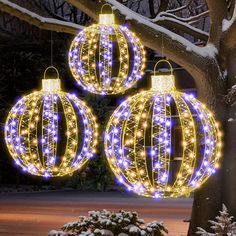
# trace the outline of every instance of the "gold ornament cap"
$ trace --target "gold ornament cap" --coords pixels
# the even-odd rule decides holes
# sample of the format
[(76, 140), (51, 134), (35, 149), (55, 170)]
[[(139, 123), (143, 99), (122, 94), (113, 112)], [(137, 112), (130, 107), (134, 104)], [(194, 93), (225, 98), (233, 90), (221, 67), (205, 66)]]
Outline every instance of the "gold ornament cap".
[[(155, 65), (154, 70), (154, 74), (155, 75), (151, 76), (151, 88), (154, 92), (155, 91), (163, 93), (168, 92), (175, 90), (175, 78), (173, 74), (173, 69), (169, 61), (165, 60), (159, 60)], [(170, 74), (162, 73), (158, 73), (160, 74), (156, 75), (156, 68), (158, 64), (162, 63), (163, 62), (164, 62), (168, 64), (170, 68)]]
[[(108, 25), (115, 24), (115, 15), (114, 17), (112, 6), (109, 4), (104, 4), (101, 9), (101, 14), (99, 14), (99, 24), (103, 24)], [(111, 8), (111, 12), (113, 12), (108, 14), (103, 14), (103, 9), (105, 6), (109, 6)]]
[[(57, 69), (53, 66), (49, 66), (45, 71), (44, 73), (44, 77), (42, 81), (42, 91), (49, 92), (56, 92), (61, 90), (61, 82), (59, 78), (59, 73)], [(51, 69), (55, 70), (57, 74), (57, 78), (56, 79), (46, 78), (46, 74), (49, 69)]]

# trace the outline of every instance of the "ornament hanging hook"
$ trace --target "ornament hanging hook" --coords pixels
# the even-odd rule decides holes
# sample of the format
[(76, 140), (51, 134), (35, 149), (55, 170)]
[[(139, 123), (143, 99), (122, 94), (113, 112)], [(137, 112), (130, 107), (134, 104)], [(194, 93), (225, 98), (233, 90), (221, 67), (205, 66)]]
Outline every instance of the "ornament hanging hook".
[(59, 79), (59, 72), (56, 67), (52, 66), (50, 66), (46, 68), (44, 72), (44, 77), (42, 78), (46, 79), (46, 75), (48, 70), (50, 69), (54, 69), (52, 70), (56, 71), (57, 77), (56, 79)]
[(173, 74), (173, 68), (171, 64), (168, 60), (163, 59), (161, 60), (160, 60), (155, 64), (154, 69), (154, 77), (156, 74), (156, 68), (160, 63), (164, 63), (163, 62), (168, 64), (170, 68), (170, 72), (172, 76)]
[(164, 55), (164, 46), (163, 35), (163, 31), (161, 34), (161, 43), (162, 41), (161, 48), (161, 56), (163, 59)]
[(51, 30), (51, 38), (50, 42), (51, 40), (50, 45), (50, 55), (51, 53), (50, 57), (51, 56), (50, 60), (51, 58), (51, 66), (53, 66), (53, 33)]
[(112, 14), (114, 14), (113, 9), (111, 4), (105, 3), (107, 4), (103, 4), (103, 6), (101, 8), (101, 14), (105, 14), (103, 13), (104, 7), (109, 6), (111, 10)]

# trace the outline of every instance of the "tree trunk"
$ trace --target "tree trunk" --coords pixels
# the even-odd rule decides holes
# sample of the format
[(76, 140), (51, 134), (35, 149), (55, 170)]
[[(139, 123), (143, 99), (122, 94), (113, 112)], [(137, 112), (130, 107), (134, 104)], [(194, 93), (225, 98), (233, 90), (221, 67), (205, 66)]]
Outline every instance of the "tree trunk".
[[(228, 118), (226, 115), (234, 113), (234, 108), (229, 106), (226, 108), (226, 104), (223, 103), (223, 97), (227, 92), (226, 88), (230, 88), (235, 83), (234, 78), (236, 74), (236, 50), (236, 20), (227, 32), (223, 32), (222, 25), (222, 21), (227, 19), (227, 12), (232, 16), (235, 8), (235, 0), (231, 2), (232, 9), (230, 10), (226, 0), (206, 0), (210, 12), (211, 24), (210, 36), (206, 47), (197, 47), (179, 35), (174, 34), (164, 28), (176, 29), (194, 36), (199, 36), (205, 41), (209, 34), (202, 34), (200, 31), (193, 33), (193, 27), (187, 27), (175, 20), (174, 25), (170, 21), (150, 22), (134, 13), (130, 19), (129, 10), (116, 1), (108, 0), (65, 0), (97, 21), (101, 6), (106, 2), (114, 4), (117, 22), (123, 24), (125, 21), (133, 31), (137, 33), (144, 45), (156, 51), (163, 51), (166, 56), (181, 66), (191, 74), (194, 78), (196, 83), (199, 96), (201, 101), (206, 103), (214, 110), (218, 120), (222, 123), (225, 135), (225, 153), (222, 162), (222, 166), (215, 176), (211, 177), (205, 185), (195, 193), (191, 222), (188, 234), (190, 236), (195, 235), (196, 229), (199, 226), (207, 229), (209, 219), (214, 219), (221, 207), (222, 203), (226, 204), (230, 212), (236, 216), (236, 179), (234, 176), (234, 171), (236, 174), (236, 138), (234, 138), (236, 131), (236, 123), (227, 123)], [(77, 28), (69, 24), (66, 28), (65, 23), (54, 22), (50, 24), (50, 22), (30, 16), (19, 11), (19, 8), (13, 9), (7, 4), (1, 0), (1, 11), (4, 11), (41, 28), (63, 32), (73, 33), (77, 33)], [(228, 69), (228, 85), (223, 84), (220, 71), (220, 67)], [(219, 53), (217, 56), (212, 53), (216, 48)], [(168, 0), (161, 0), (168, 3)], [(155, 14), (154, 8), (152, 13)], [(126, 22), (127, 16), (129, 20)], [(157, 26), (159, 24), (164, 27)]]
[[(222, 180), (223, 176), (223, 160), (221, 161), (222, 165), (221, 168), (217, 171), (215, 175), (210, 177), (208, 181), (199, 189), (194, 193), (194, 199), (190, 224), (188, 232), (188, 236), (192, 236), (196, 235), (197, 227), (201, 227), (208, 230), (210, 226), (208, 220), (214, 219), (220, 209), (221, 209), (223, 196), (222, 191), (224, 185)], [(206, 103), (211, 109), (215, 113), (217, 120), (221, 122), (221, 127), (222, 131), (226, 132), (225, 129), (226, 128), (224, 124), (227, 119), (226, 114), (226, 104), (223, 97), (226, 93), (226, 88), (227, 86), (222, 77), (217, 80), (217, 76), (221, 76), (215, 72), (215, 68), (209, 65), (208, 78), (209, 83), (208, 86), (214, 91), (209, 93), (210, 89), (203, 84), (198, 87), (198, 94), (201, 101)]]
[[(222, 167), (224, 172), (223, 179), (223, 186), (222, 190), (223, 194), (223, 202), (228, 208), (230, 213), (236, 217), (236, 186), (235, 182), (236, 164), (236, 121), (226, 123), (225, 138), (225, 147), (224, 152), (225, 152), (223, 165)], [(232, 51), (228, 52), (226, 65), (228, 74), (228, 87), (230, 88), (235, 85), (236, 67), (236, 49)], [(228, 118), (233, 117), (234, 119), (236, 113), (235, 106), (228, 106)]]
[[(236, 186), (235, 182), (236, 164), (236, 122), (228, 122), (229, 117), (235, 117), (235, 107), (230, 106), (225, 104), (224, 97), (227, 93), (227, 89), (230, 89), (235, 84), (236, 66), (235, 68), (236, 60), (236, 52), (231, 52), (230, 54), (226, 53), (227, 57), (227, 63), (226, 67), (228, 72), (228, 78), (226, 86), (219, 87), (219, 90), (214, 92), (218, 95), (215, 110), (216, 116), (221, 122), (221, 126), (224, 133), (224, 145), (223, 156), (220, 169), (215, 176), (211, 177), (205, 185), (194, 194), (194, 200), (190, 225), (188, 233), (188, 236), (196, 235), (197, 226), (209, 230), (210, 226), (208, 220), (213, 220), (222, 208), (222, 204), (224, 204), (228, 207), (229, 211), (232, 215), (236, 216)], [(209, 101), (210, 97), (206, 100)], [(215, 103), (212, 100), (211, 103)]]

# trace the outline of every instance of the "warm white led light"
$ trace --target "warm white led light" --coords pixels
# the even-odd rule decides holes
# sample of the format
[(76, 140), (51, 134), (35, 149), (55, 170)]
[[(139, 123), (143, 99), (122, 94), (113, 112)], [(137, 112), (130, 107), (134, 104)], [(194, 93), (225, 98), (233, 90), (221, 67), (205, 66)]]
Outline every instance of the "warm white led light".
[[(219, 126), (211, 112), (199, 101), (194, 96), (179, 92), (175, 89), (174, 82), (174, 77), (172, 73), (169, 75), (160, 75), (152, 77), (152, 90), (139, 93), (123, 102), (115, 111), (112, 115), (107, 125), (105, 135), (105, 152), (110, 166), (112, 170), (117, 177), (118, 181), (126, 186), (128, 190), (133, 191), (140, 195), (157, 198), (164, 198), (186, 196), (191, 192), (202, 184), (213, 174), (219, 166), (222, 144), (221, 140), (222, 134), (219, 129)], [(180, 156), (175, 155), (174, 150), (176, 143), (179, 144)], [(180, 134), (174, 142), (174, 137), (175, 130), (179, 130)]]
[[(77, 81), (78, 85), (82, 86), (86, 90), (92, 93), (104, 95), (123, 93), (134, 85), (137, 81), (141, 79), (144, 73), (145, 63), (145, 50), (139, 39), (126, 27), (115, 24), (114, 19), (114, 14), (102, 14), (99, 17), (99, 23), (90, 26), (79, 32), (79, 33), (74, 39), (71, 44), (69, 52), (69, 64), (72, 74)], [(113, 55), (117, 55), (116, 59)]]
[[(96, 120), (88, 106), (74, 95), (61, 91), (59, 75), (57, 79), (46, 79), (44, 75), (42, 90), (29, 94), (18, 101), (11, 110), (8, 115), (5, 126), (5, 140), (9, 151), (14, 160), (16, 165), (21, 167), (24, 171), (36, 175), (47, 177), (55, 177), (67, 175), (81, 168), (94, 155), (98, 137)], [(54, 69), (57, 71), (55, 67), (48, 67)]]
[(99, 24), (103, 24), (107, 25), (111, 24), (115, 24), (115, 19), (114, 14), (100, 14), (99, 17)]
[(151, 77), (152, 83), (152, 90), (157, 92), (164, 93), (169, 92), (175, 89), (174, 75), (170, 74), (171, 75), (156, 75)]
[(42, 90), (46, 92), (54, 92), (59, 91), (61, 90), (61, 86), (60, 79), (43, 79), (42, 82)]

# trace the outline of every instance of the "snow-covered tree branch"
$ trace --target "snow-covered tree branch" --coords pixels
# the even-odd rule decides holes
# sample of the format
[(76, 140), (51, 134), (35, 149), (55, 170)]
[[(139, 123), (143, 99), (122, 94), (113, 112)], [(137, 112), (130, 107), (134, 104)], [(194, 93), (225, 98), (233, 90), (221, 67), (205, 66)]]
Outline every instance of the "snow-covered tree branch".
[(188, 34), (205, 42), (207, 42), (209, 35), (208, 33), (200, 29), (193, 27), (189, 24), (175, 19), (170, 17), (168, 17), (163, 14), (159, 14), (150, 22), (153, 22), (168, 29), (174, 28), (181, 31), (182, 32)]
[[(205, 94), (204, 90), (199, 90), (201, 96), (207, 96), (214, 97), (215, 95), (210, 84), (211, 78), (220, 81), (221, 73), (216, 59), (218, 52), (213, 44), (208, 44), (204, 47), (200, 47), (195, 45), (183, 37), (161, 26), (154, 23), (149, 19), (133, 11), (122, 4), (115, 0), (107, 0), (106, 2), (111, 4), (117, 12), (116, 16), (119, 16), (119, 22), (123, 23), (127, 21), (131, 29), (138, 34), (144, 45), (156, 51), (163, 51), (166, 56), (185, 68), (188, 72), (192, 74), (196, 82), (198, 88), (204, 84), (204, 87), (208, 87)], [(91, 0), (67, 0), (67, 2), (82, 10), (91, 17), (97, 20), (100, 9), (103, 3), (95, 3)], [(213, 77), (208, 77), (210, 72)]]
[(163, 16), (171, 18), (175, 18), (174, 19), (179, 21), (180, 22), (187, 22), (191, 24), (191, 22), (195, 22), (201, 19), (202, 17), (207, 16), (208, 16), (209, 12), (210, 11), (205, 11), (197, 15), (186, 18), (176, 16), (176, 15), (166, 12), (161, 12), (159, 15), (159, 17)]
[[(214, 43), (210, 43), (203, 47), (200, 47), (195, 45), (184, 37), (169, 29), (175, 28), (178, 31), (197, 37), (207, 42), (208, 33), (194, 27), (186, 22), (182, 22), (180, 19), (163, 16), (163, 11), (153, 20), (139, 14), (130, 9), (116, 0), (108, 0), (103, 2), (88, 0), (67, 0), (68, 3), (84, 12), (97, 21), (101, 6), (105, 2), (110, 3), (117, 11), (120, 23), (128, 22), (128, 23), (133, 31), (138, 32), (138, 35), (146, 46), (156, 51), (163, 51), (166, 56), (180, 65), (193, 75), (199, 88), (203, 83), (205, 87), (209, 87), (207, 94), (212, 97), (209, 92), (210, 91), (209, 81), (206, 80), (210, 70), (215, 79), (219, 79), (221, 75), (216, 58), (218, 52)], [(41, 28), (63, 32), (69, 32), (74, 33), (81, 27), (76, 24), (56, 20), (49, 18), (43, 18), (7, 0), (0, 0), (0, 1), (3, 6), (3, 11), (16, 16)], [(209, 12), (205, 11), (195, 16), (197, 19), (200, 15), (204, 15)], [(212, 29), (210, 38), (214, 38), (212, 35), (213, 30)], [(211, 66), (209, 70), (209, 65)]]
[(234, 8), (233, 13), (229, 20), (225, 19), (223, 21), (222, 29), (224, 33), (223, 39), (224, 45), (223, 45), (225, 50), (230, 50), (235, 46), (236, 42), (235, 38), (236, 32), (236, 1), (235, 4), (233, 7)]
[[(224, 162), (224, 166), (227, 171), (222, 170), (224, 177), (221, 176), (224, 181), (218, 179), (214, 179), (203, 189), (196, 193), (194, 203), (190, 235), (194, 235), (196, 230), (196, 226), (201, 226), (209, 219), (213, 209), (217, 210), (223, 198), (229, 206), (234, 207), (236, 187), (234, 174), (236, 170), (235, 154), (236, 150), (235, 138), (236, 128), (235, 122), (225, 122), (232, 113), (233, 106), (230, 106), (222, 101), (228, 90), (232, 88), (235, 84), (236, 66), (236, 0), (183, 0), (174, 1), (162, 0), (145, 0), (133, 1), (109, 0), (65, 0), (68, 6), (74, 9), (78, 9), (97, 22), (101, 7), (105, 3), (109, 3), (113, 6), (118, 24), (127, 24), (132, 31), (136, 33), (146, 47), (152, 49), (156, 52), (163, 52), (166, 57), (180, 65), (192, 75), (196, 83), (199, 97), (214, 109), (218, 119), (222, 121), (225, 130), (227, 134), (225, 138), (226, 142), (225, 148), (227, 157)], [(0, 0), (0, 11), (4, 12), (38, 27), (44, 29), (72, 34), (76, 34), (82, 27), (76, 24), (68, 22), (68, 17), (63, 22), (63, 17), (56, 15), (54, 20), (54, 14), (51, 14), (52, 18), (46, 18), (8, 0)], [(203, 24), (202, 21), (206, 21), (208, 26), (207, 29), (197, 24)], [(219, 191), (215, 194), (217, 189), (227, 188), (227, 191)], [(142, 1), (146, 4), (143, 12), (141, 5)], [(60, 4), (63, 4), (63, 0), (58, 0)], [(210, 202), (205, 199), (215, 199)], [(236, 215), (236, 206), (233, 211)]]
[(41, 29), (50, 30), (58, 32), (62, 32), (72, 34), (77, 34), (79, 30), (83, 29), (85, 27), (73, 23), (59, 20), (51, 18), (47, 18), (43, 17), (20, 6), (7, 0), (0, 0), (0, 10), (16, 17), (20, 19), (38, 27)]

